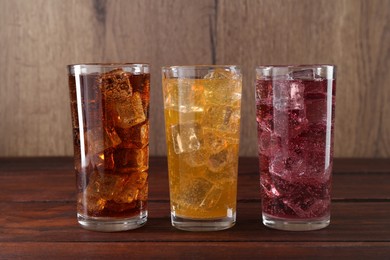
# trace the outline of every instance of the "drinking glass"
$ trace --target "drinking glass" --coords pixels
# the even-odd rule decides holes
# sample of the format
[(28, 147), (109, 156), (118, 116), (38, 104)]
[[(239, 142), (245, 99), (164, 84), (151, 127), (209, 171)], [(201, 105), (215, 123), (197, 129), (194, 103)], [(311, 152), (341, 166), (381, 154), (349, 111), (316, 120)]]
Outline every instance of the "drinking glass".
[(149, 85), (150, 77), (148, 64), (77, 64), (79, 65), (68, 65), (74, 145), (74, 161), (77, 183), (77, 216), (79, 224), (86, 229), (109, 232), (133, 229), (142, 226), (147, 220), (148, 175), (149, 141), (149, 115)]
[(333, 139), (334, 133), (336, 70), (334, 65), (293, 65), (289, 66), (260, 66), (256, 68), (256, 95), (259, 163), (261, 184), (262, 210), (263, 224), (272, 228), (284, 230), (312, 230), (324, 228), (330, 224), (331, 185), (333, 158)]
[(237, 171), (238, 163), (242, 79), (239, 67), (235, 66), (205, 66), (180, 66), (166, 67), (162, 69), (166, 136), (168, 157), (169, 182), (172, 225), (178, 229), (194, 231), (206, 231), (227, 229), (235, 224), (236, 216)]

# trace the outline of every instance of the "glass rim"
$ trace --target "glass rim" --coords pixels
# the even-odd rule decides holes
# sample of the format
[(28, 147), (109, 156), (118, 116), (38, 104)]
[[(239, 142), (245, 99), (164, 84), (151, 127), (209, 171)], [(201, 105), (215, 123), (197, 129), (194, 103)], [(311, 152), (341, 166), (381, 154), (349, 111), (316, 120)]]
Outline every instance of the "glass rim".
[(294, 64), (276, 65), (278, 64), (272, 65), (272, 64), (270, 65), (260, 65), (256, 66), (256, 69), (276, 69), (281, 68), (279, 69), (292, 68), (305, 69), (305, 68), (309, 69), (310, 68), (334, 68), (338, 67), (334, 64)]
[(162, 71), (170, 71), (174, 69), (190, 70), (199, 69), (216, 69), (220, 68), (233, 69), (237, 69), (241, 70), (241, 67), (238, 65), (220, 65), (214, 64), (206, 65), (200, 64), (198, 65), (183, 65), (165, 66), (161, 67)]
[(109, 62), (105, 63), (83, 63), (71, 64), (67, 65), (68, 68), (77, 67), (75, 66), (88, 67), (97, 67), (95, 68), (104, 67), (110, 68), (121, 67), (148, 67), (151, 65), (148, 63), (126, 63), (128, 62), (122, 63), (112, 63)]

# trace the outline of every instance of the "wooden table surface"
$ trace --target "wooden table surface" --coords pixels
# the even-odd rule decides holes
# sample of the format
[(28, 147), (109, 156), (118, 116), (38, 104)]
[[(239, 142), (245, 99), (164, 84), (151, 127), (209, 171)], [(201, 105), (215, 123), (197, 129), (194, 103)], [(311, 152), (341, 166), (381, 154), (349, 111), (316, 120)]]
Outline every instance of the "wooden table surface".
[(185, 259), (226, 258), (230, 259), (243, 258), (277, 258), (316, 259), (334, 257), (357, 259), (390, 259), (390, 159), (335, 159), (334, 170), (331, 221), (330, 226), (323, 230), (306, 232), (291, 232), (279, 231), (267, 228), (261, 223), (261, 208), (259, 196), (259, 180), (256, 158), (241, 158), (239, 168), (237, 224), (229, 230), (213, 232), (188, 232), (177, 230), (170, 225), (170, 217), (166, 158), (153, 157), (150, 161), (149, 214), (147, 225), (139, 229), (115, 233), (103, 233), (84, 230), (78, 224), (76, 218), (75, 189), (75, 178), (72, 168), (72, 158), (41, 157), (39, 158), (0, 158), (0, 259), (23, 259), (116, 258), (136, 259), (141, 258), (180, 258)]

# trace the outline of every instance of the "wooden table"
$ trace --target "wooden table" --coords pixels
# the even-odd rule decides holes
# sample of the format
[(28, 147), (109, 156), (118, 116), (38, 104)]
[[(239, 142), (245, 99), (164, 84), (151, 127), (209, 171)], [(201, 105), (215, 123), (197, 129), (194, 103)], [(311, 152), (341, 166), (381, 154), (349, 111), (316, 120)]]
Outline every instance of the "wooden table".
[(284, 257), (300, 259), (337, 257), (355, 259), (390, 259), (390, 159), (336, 159), (334, 165), (333, 193), (331, 225), (324, 230), (305, 232), (287, 232), (268, 229), (260, 221), (259, 181), (256, 158), (240, 158), (237, 222), (233, 228), (223, 231), (198, 233), (181, 231), (172, 227), (170, 222), (166, 158), (150, 158), (150, 183), (149, 216), (147, 224), (140, 229), (116, 233), (103, 233), (84, 230), (77, 223), (75, 213), (75, 181), (71, 158), (48, 158), (0, 158), (0, 259), (22, 259), (35, 258), (39, 259), (98, 258), (145, 258), (180, 258), (184, 259), (215, 258), (277, 258)]

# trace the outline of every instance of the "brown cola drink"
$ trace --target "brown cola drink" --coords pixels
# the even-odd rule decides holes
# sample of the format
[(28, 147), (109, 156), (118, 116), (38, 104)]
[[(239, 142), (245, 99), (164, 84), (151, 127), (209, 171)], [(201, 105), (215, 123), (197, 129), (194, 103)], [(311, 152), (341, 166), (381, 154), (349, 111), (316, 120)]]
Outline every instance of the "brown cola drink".
[(85, 64), (85, 65), (69, 65), (69, 82), (74, 142), (75, 169), (77, 177), (77, 213), (79, 223), (86, 229), (102, 231), (117, 231), (133, 229), (142, 226), (147, 220), (149, 137), (149, 117), (150, 81), (149, 66), (145, 64)]

